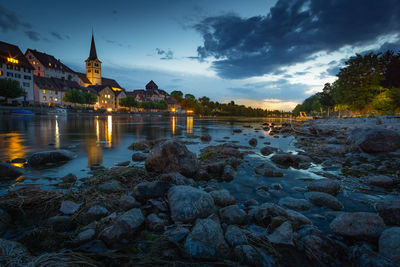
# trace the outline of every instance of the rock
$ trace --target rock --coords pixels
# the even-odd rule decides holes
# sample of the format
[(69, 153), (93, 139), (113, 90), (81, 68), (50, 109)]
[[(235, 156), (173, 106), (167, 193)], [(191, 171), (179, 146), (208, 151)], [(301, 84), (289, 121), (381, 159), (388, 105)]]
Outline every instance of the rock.
[(86, 212), (84, 221), (87, 224), (93, 221), (98, 220), (108, 215), (109, 211), (105, 208), (99, 205), (94, 205)]
[(151, 141), (146, 140), (142, 140), (131, 144), (128, 148), (129, 149), (134, 150), (138, 150), (145, 151), (151, 149), (153, 145)]
[(262, 252), (258, 249), (252, 246), (248, 245), (240, 245), (234, 248), (234, 255), (237, 261), (238, 260), (240, 263), (245, 264), (251, 266), (257, 266), (270, 267), (275, 266), (275, 264), (271, 257)]
[(305, 225), (311, 225), (313, 224), (312, 221), (305, 216), (299, 212), (290, 209), (286, 209), (287, 215), (288, 220), (291, 222), (292, 226), (296, 229), (300, 226)]
[(362, 245), (357, 245), (350, 247), (350, 253), (349, 251), (351, 263), (352, 262), (355, 266), (369, 266), (390, 267), (395, 266), (395, 263), (390, 260), (389, 258), (385, 257), (381, 254), (379, 254), (373, 250), (373, 248), (365, 243), (360, 244)]
[(286, 218), (287, 214), (286, 210), (279, 206), (273, 203), (268, 203), (268, 202), (261, 205), (250, 212), (249, 215), (251, 215), (256, 223), (262, 226), (263, 226), (267, 227), (270, 223), (272, 218), (278, 216), (282, 216)]
[(150, 154), (147, 158), (145, 164), (147, 171), (151, 171), (161, 173), (178, 172), (187, 177), (195, 175), (199, 167), (199, 165), (196, 154), (189, 151), (186, 146), (174, 140), (168, 140), (158, 144), (152, 149)]
[(395, 151), (400, 148), (400, 134), (394, 131), (383, 128), (371, 128), (367, 129), (357, 129), (353, 130), (347, 140), (347, 144), (353, 148), (359, 148), (363, 151), (367, 153), (378, 153), (391, 152)]
[(283, 197), (285, 198), (281, 198), (278, 204), (281, 206), (294, 210), (308, 210), (311, 206), (311, 205), (308, 200), (302, 199), (298, 199), (290, 197)]
[(81, 243), (89, 241), (94, 238), (96, 233), (94, 229), (88, 229), (81, 232), (76, 236), (75, 241), (79, 243)]
[(233, 180), (233, 177), (234, 179), (236, 173), (235, 172), (235, 171), (231, 165), (225, 165), (223, 172), (222, 177), (224, 181), (229, 181)]
[(377, 175), (373, 176), (369, 176), (364, 178), (363, 181), (367, 184), (380, 187), (389, 187), (393, 186), (394, 182), (395, 181), (391, 178), (385, 175)]
[(70, 173), (65, 176), (61, 178), (61, 181), (64, 183), (74, 183), (78, 180), (77, 176), (71, 173)]
[(202, 142), (210, 142), (212, 138), (211, 137), (211, 136), (207, 134), (200, 137), (200, 138)]
[(159, 180), (163, 182), (172, 184), (177, 185), (188, 185), (193, 186), (195, 183), (193, 179), (187, 178), (181, 174), (177, 172), (174, 172), (170, 173), (162, 174), (159, 178)]
[(243, 131), (240, 129), (233, 129), (233, 132), (236, 133), (240, 133)]
[(340, 189), (341, 188), (339, 183), (336, 181), (328, 179), (318, 179), (320, 180), (315, 180), (310, 184), (307, 187), (308, 191), (314, 191), (327, 193), (332, 195), (335, 196), (339, 193)]
[(114, 163), (114, 166), (120, 166), (118, 167), (128, 166), (130, 163), (130, 161), (124, 161), (122, 162), (118, 162)]
[(396, 225), (400, 226), (400, 201), (385, 201), (387, 202), (383, 202), (377, 203), (375, 207), (379, 214), (381, 218), (383, 218), (384, 222), (388, 225)]
[(135, 208), (126, 212), (117, 218), (113, 224), (105, 228), (100, 234), (100, 238), (106, 243), (108, 247), (117, 247), (119, 244), (128, 242), (130, 238), (143, 223), (145, 219), (140, 209)]
[(185, 228), (181, 226), (177, 226), (177, 227), (172, 228), (165, 231), (163, 235), (166, 236), (169, 241), (177, 243), (184, 239), (189, 232), (190, 232), (189, 229)]
[(283, 188), (281, 184), (279, 183), (272, 183), (271, 186), (272, 189), (277, 190), (282, 190)]
[(249, 140), (249, 145), (253, 147), (256, 147), (258, 142), (256, 138), (253, 138)]
[(257, 200), (253, 199), (249, 200), (248, 200), (244, 202), (244, 206), (246, 207), (257, 206), (259, 204)]
[(248, 241), (246, 235), (241, 231), (239, 227), (233, 225), (229, 225), (225, 233), (225, 239), (227, 242), (231, 247), (235, 247), (239, 245), (244, 245), (248, 244)]
[(400, 263), (400, 227), (393, 227), (384, 231), (381, 235), (379, 239), (379, 252), (384, 256), (390, 259), (394, 262)]
[(132, 154), (132, 161), (145, 161), (147, 157), (147, 154), (139, 152), (137, 153)]
[(9, 214), (4, 210), (0, 208), (0, 232), (6, 230), (11, 222), (11, 218)]
[(97, 163), (96, 164), (92, 164), (90, 167), (90, 170), (95, 172), (98, 171), (99, 171), (107, 169), (103, 166)]
[(195, 225), (192, 230), (188, 235), (185, 241), (184, 246), (185, 251), (193, 258), (197, 259), (208, 260), (214, 260), (223, 258), (227, 258), (229, 254), (229, 247), (225, 241), (222, 229), (218, 223), (211, 219), (207, 218), (208, 219), (197, 219)]
[(82, 204), (78, 204), (72, 201), (62, 201), (61, 205), (60, 210), (63, 214), (69, 215), (74, 213), (79, 210), (79, 209), (81, 205)]
[(15, 158), (11, 160), (10, 163), (17, 163), (22, 164), (27, 162), (28, 161), (24, 158)]
[(220, 209), (219, 212), (220, 217), (222, 221), (228, 224), (237, 224), (239, 225), (244, 223), (246, 218), (246, 212), (241, 209), (240, 209), (238, 205), (231, 205)]
[(351, 213), (347, 212), (339, 215), (331, 222), (330, 227), (332, 231), (336, 234), (346, 237), (365, 240), (374, 240), (378, 239), (378, 238), (385, 228), (385, 224), (382, 218), (378, 215), (374, 213), (360, 212), (355, 212)]
[(213, 199), (215, 204), (221, 207), (225, 207), (226, 206), (235, 204), (236, 202), (235, 198), (225, 189), (221, 189), (223, 190), (218, 190), (210, 192), (210, 196), (211, 195)]
[(269, 241), (274, 244), (294, 245), (293, 240), (293, 231), (292, 226), (290, 222), (287, 221), (282, 223), (279, 227), (275, 229), (273, 233), (268, 236)]
[(0, 177), (3, 178), (7, 178), (14, 179), (20, 176), (24, 173), (24, 170), (22, 168), (16, 167), (10, 164), (2, 162), (0, 162)]
[(210, 194), (190, 186), (174, 186), (169, 190), (168, 195), (169, 204), (171, 212), (171, 217), (173, 221), (186, 223), (191, 222), (198, 218), (204, 218), (212, 214), (215, 210), (215, 205), (213, 199)]
[(111, 180), (111, 181), (103, 183), (104, 184), (99, 185), (98, 189), (102, 192), (107, 193), (112, 193), (122, 189), (123, 188), (121, 184), (117, 181), (115, 180)]
[(44, 164), (55, 163), (59, 163), (63, 162), (68, 161), (74, 158), (75, 154), (73, 152), (66, 150), (52, 150), (48, 151), (38, 152), (33, 154), (29, 157), (28, 162), (31, 166), (46, 165)]
[(139, 202), (133, 197), (129, 195), (126, 195), (122, 196), (119, 202), (119, 206), (122, 210), (126, 211), (131, 209), (134, 208), (139, 208), (141, 205), (141, 203)]
[(310, 167), (311, 163), (311, 159), (308, 157), (304, 155), (285, 153), (278, 153), (280, 154), (276, 154), (271, 157), (271, 160), (278, 165), (286, 168), (291, 167), (298, 169), (306, 169)]
[(260, 151), (262, 155), (267, 156), (277, 151), (277, 148), (268, 146), (266, 146), (262, 148), (261, 147)]
[(173, 185), (164, 182), (154, 181), (152, 182), (142, 182), (135, 186), (133, 194), (135, 198), (139, 200), (143, 200), (152, 198), (163, 197), (167, 195), (168, 191), (171, 187)]
[(255, 173), (267, 177), (283, 177), (283, 173), (279, 171), (277, 171), (275, 167), (268, 163), (263, 163), (255, 168)]
[(53, 216), (48, 219), (48, 224), (52, 227), (55, 232), (67, 232), (72, 231), (76, 228), (76, 224), (70, 216)]
[(329, 208), (333, 210), (339, 210), (343, 209), (343, 205), (333, 196), (329, 194), (321, 192), (308, 192), (304, 194), (307, 199), (312, 203), (317, 206), (320, 206)]
[(146, 226), (149, 230), (157, 232), (161, 232), (165, 229), (164, 228), (168, 223), (168, 221), (164, 219), (161, 218), (154, 213), (152, 213), (146, 217)]

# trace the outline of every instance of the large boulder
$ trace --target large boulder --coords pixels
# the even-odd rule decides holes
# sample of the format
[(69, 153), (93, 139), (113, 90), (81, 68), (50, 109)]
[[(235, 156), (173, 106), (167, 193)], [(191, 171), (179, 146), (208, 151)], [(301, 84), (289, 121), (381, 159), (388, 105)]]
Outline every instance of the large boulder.
[(13, 179), (18, 177), (22, 175), (24, 172), (22, 168), (16, 167), (10, 164), (2, 162), (0, 162), (0, 178), (9, 178)]
[(239, 245), (244, 245), (248, 244), (248, 241), (245, 233), (238, 227), (233, 225), (229, 225), (226, 230), (225, 235), (225, 239), (231, 247), (235, 247)]
[(395, 151), (400, 148), (400, 134), (394, 131), (383, 128), (371, 128), (367, 129), (357, 129), (353, 130), (347, 140), (347, 144), (350, 145), (353, 150), (358, 148), (367, 153), (376, 153), (391, 152)]
[(269, 241), (274, 244), (294, 245), (293, 242), (293, 229), (291, 223), (287, 221), (281, 224), (277, 229), (275, 229), (273, 233), (268, 236)]
[(135, 186), (134, 191), (133, 193), (135, 198), (139, 200), (143, 200), (152, 198), (163, 197), (167, 195), (168, 191), (171, 187), (172, 185), (168, 183), (158, 181), (155, 181), (151, 182), (142, 182)]
[(130, 238), (143, 223), (145, 219), (140, 209), (135, 208), (126, 212), (117, 218), (113, 224), (105, 228), (100, 234), (100, 238), (106, 243), (108, 247), (116, 247), (122, 243), (126, 243)]
[(280, 153), (272, 156), (271, 159), (273, 162), (282, 167), (289, 168), (287, 167), (292, 167), (298, 169), (306, 169), (310, 167), (312, 159), (308, 157), (308, 156), (296, 154), (286, 153)]
[(52, 151), (48, 151), (38, 152), (33, 154), (29, 157), (28, 162), (31, 166), (36, 166), (48, 164), (52, 164), (59, 163), (71, 160), (76, 156), (73, 152), (66, 150), (50, 150)]
[(265, 203), (261, 205), (252, 210), (249, 214), (258, 225), (265, 226), (269, 226), (273, 217), (280, 216), (281, 216), (287, 219), (288, 215), (287, 211), (283, 208), (273, 203)]
[(370, 176), (363, 178), (363, 182), (367, 184), (379, 187), (390, 187), (394, 185), (394, 181), (391, 177), (384, 175), (373, 175), (375, 176)]
[(390, 259), (394, 262), (400, 263), (400, 227), (393, 227), (388, 229), (383, 232), (379, 239), (379, 252), (384, 256)]
[(198, 218), (203, 218), (207, 217), (212, 214), (215, 210), (215, 206), (213, 198), (208, 193), (190, 186), (179, 185), (171, 188), (168, 193), (168, 197), (172, 220), (176, 222), (182, 222), (186, 223), (191, 222)]
[(339, 210), (343, 209), (343, 206), (341, 202), (336, 199), (337, 198), (329, 194), (321, 192), (308, 192), (304, 194), (307, 199), (312, 203), (317, 206), (325, 207), (329, 208), (333, 210)]
[(231, 205), (220, 209), (219, 212), (220, 217), (222, 221), (228, 224), (237, 224), (239, 225), (244, 223), (247, 215), (245, 211), (241, 209), (240, 209), (238, 205)]
[(208, 219), (198, 219), (195, 225), (192, 230), (187, 237), (184, 244), (185, 251), (193, 258), (198, 259), (210, 260), (214, 260), (222, 258), (226, 258), (229, 254), (229, 247), (226, 242), (224, 238), (223, 232), (219, 223), (211, 219), (207, 218)]
[(217, 190), (210, 192), (210, 196), (211, 195), (213, 199), (215, 204), (222, 207), (235, 204), (236, 202), (235, 198), (230, 194), (228, 190), (224, 189), (220, 190)]
[(400, 201), (385, 201), (376, 204), (375, 208), (378, 212), (381, 218), (382, 217), (384, 221), (387, 225), (395, 225), (400, 226)]
[(330, 227), (332, 231), (336, 234), (346, 237), (357, 239), (366, 240), (377, 240), (385, 228), (385, 224), (382, 218), (378, 215), (374, 213), (362, 212), (347, 212), (339, 215), (331, 222)]
[(279, 171), (273, 166), (270, 164), (265, 162), (255, 168), (254, 170), (256, 174), (262, 175), (266, 177), (283, 177), (283, 173)]
[(188, 177), (192, 176), (198, 171), (199, 165), (196, 155), (188, 150), (186, 146), (174, 140), (170, 140), (157, 144), (151, 151), (151, 152), (147, 158), (145, 164), (147, 170), (160, 173), (178, 172)]
[(340, 190), (340, 185), (337, 181), (329, 179), (319, 179), (321, 180), (316, 180), (311, 183), (307, 186), (308, 191), (315, 191), (327, 193), (332, 195), (336, 196)]
[(311, 206), (310, 202), (304, 199), (300, 199), (289, 197), (285, 197), (280, 199), (278, 204), (281, 206), (294, 210), (308, 210)]

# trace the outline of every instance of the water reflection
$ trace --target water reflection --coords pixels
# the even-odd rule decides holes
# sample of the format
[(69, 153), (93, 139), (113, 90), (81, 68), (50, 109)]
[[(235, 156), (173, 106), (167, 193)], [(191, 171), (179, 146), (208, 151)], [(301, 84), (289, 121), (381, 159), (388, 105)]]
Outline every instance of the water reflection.
[[(23, 134), (19, 133), (7, 133), (5, 134), (0, 134), (0, 146), (4, 152), (3, 151), (4, 155), (7, 159), (7, 160), (11, 160), (17, 158), (25, 158), (26, 156), (27, 147), (23, 144), (24, 139), (23, 138)], [(23, 166), (23, 163), (13, 163), (14, 166), (21, 167)]]
[(107, 127), (106, 131), (107, 133), (106, 137), (107, 135), (106, 141), (108, 142), (106, 142), (108, 147), (110, 148), (112, 144), (112, 117), (110, 114), (107, 118)]
[(187, 121), (186, 125), (187, 123), (186, 127), (187, 125), (187, 132), (188, 134), (192, 134), (193, 132), (193, 118), (192, 116), (188, 116), (186, 120)]
[(175, 135), (176, 128), (177, 118), (176, 116), (172, 116), (171, 119), (171, 123), (172, 135)]

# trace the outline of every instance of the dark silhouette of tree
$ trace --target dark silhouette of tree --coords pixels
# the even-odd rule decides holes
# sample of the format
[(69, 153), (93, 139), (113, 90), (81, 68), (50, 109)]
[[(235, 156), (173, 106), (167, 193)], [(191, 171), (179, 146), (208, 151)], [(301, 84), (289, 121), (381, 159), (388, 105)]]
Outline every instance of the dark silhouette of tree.
[(0, 96), (4, 97), (6, 102), (7, 102), (8, 98), (12, 98), (11, 99), (20, 97), (25, 96), (26, 93), (20, 85), (19, 81), (7, 78), (5, 79), (0, 79)]

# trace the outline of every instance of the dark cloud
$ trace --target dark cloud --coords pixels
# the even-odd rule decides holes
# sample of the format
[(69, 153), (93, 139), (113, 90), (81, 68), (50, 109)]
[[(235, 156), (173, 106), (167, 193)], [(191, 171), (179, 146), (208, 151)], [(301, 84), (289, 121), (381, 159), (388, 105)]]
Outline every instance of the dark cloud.
[(13, 31), (17, 30), (21, 27), (28, 29), (30, 29), (31, 28), (31, 24), (26, 22), (21, 21), (16, 14), (12, 11), (7, 9), (1, 5), (0, 6), (0, 30), (3, 32)]
[(244, 18), (232, 14), (205, 18), (202, 22), (195, 25), (195, 29), (201, 34), (204, 40), (203, 45), (198, 47), (197, 51), (200, 58), (214, 58), (212, 66), (220, 77), (233, 79), (264, 75), (273, 72), (282, 67), (307, 61), (317, 52), (323, 51), (330, 52), (335, 51), (346, 45), (357, 46), (368, 44), (377, 40), (381, 36), (400, 33), (400, 6), (397, 0), (366, 0), (360, 1), (338, 0), (279, 0), (267, 15)]
[(300, 101), (308, 96), (305, 92), (310, 88), (306, 85), (297, 83), (293, 84), (288, 81), (284, 79), (281, 79), (277, 81), (266, 82), (250, 83), (246, 84), (242, 87), (238, 88), (228, 88), (233, 96), (253, 99), (254, 100), (259, 100), (268, 98), (271, 99), (278, 99), (288, 101)]
[(107, 38), (106, 42), (112, 44), (120, 46), (118, 47), (123, 47), (123, 44), (120, 43), (114, 40), (108, 40)]
[(295, 72), (295, 75), (301, 75), (299, 76), (304, 75), (308, 74), (308, 72), (306, 71), (302, 71), (304, 72)]
[(64, 35), (59, 33), (55, 31), (52, 31), (50, 32), (51, 36), (52, 36), (57, 39), (60, 40), (70, 39), (70, 36), (68, 35)]
[[(41, 38), (40, 33), (39, 33), (35, 31), (25, 31), (25, 33), (28, 37), (30, 39), (34, 41), (39, 41)], [(48, 41), (47, 38), (46, 40)]]
[(158, 55), (163, 56), (159, 59), (166, 60), (170, 60), (174, 59), (174, 55), (173, 51), (172, 51), (169, 49), (166, 51), (162, 49), (158, 48), (156, 48), (156, 51)]

